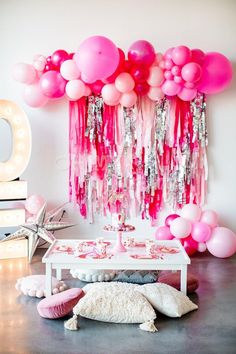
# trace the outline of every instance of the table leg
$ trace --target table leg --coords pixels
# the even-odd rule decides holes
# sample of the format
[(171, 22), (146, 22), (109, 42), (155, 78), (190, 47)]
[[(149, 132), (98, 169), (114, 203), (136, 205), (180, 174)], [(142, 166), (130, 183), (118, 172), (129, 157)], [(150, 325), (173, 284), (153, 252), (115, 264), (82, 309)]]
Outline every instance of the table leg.
[(50, 296), (52, 293), (52, 264), (50, 263), (46, 263), (46, 297)]
[(62, 278), (62, 269), (60, 268), (56, 268), (56, 276), (57, 280), (61, 280)]
[(181, 286), (180, 290), (185, 294), (187, 294), (187, 265), (182, 265), (181, 268)]

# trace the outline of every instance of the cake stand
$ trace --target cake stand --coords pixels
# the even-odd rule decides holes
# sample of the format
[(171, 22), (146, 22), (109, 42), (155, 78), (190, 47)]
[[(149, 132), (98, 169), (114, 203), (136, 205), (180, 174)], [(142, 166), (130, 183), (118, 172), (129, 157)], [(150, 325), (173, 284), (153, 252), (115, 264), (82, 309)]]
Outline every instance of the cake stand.
[(116, 243), (113, 249), (112, 248), (112, 252), (117, 253), (123, 252), (127, 252), (127, 250), (123, 244), (122, 240), (122, 236), (123, 232), (133, 232), (135, 229), (135, 227), (131, 225), (123, 225), (120, 227), (115, 227), (111, 225), (106, 225), (103, 230), (107, 232), (117, 232), (116, 241)]

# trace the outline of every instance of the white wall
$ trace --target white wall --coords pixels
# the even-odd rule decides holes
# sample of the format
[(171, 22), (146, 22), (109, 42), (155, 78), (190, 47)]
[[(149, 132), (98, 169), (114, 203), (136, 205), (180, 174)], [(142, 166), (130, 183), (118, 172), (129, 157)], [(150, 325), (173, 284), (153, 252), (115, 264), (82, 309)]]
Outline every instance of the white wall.
[[(146, 39), (153, 43), (157, 51), (165, 51), (168, 47), (184, 44), (193, 48), (200, 48), (206, 51), (216, 51), (224, 53), (232, 62), (236, 63), (236, 0), (230, 0), (167, 0), (100, 0), (96, 1), (88, 0), (0, 0), (0, 98), (13, 100), (25, 110), (31, 122), (33, 141), (33, 147), (31, 161), (23, 176), (29, 183), (29, 194), (38, 193), (44, 196), (51, 205), (55, 206), (67, 200), (67, 188), (68, 182), (67, 173), (68, 129), (68, 104), (63, 100), (48, 105), (43, 109), (33, 109), (25, 105), (21, 97), (21, 85), (15, 82), (11, 77), (12, 66), (19, 61), (31, 62), (34, 55), (38, 53), (49, 55), (55, 50), (61, 48), (74, 52), (82, 40), (91, 35), (99, 34), (109, 37), (120, 47), (127, 51), (130, 44), (138, 39)], [(208, 207), (215, 209), (220, 214), (221, 222), (236, 231), (236, 166), (235, 162), (236, 142), (236, 114), (235, 79), (230, 88), (223, 93), (208, 99), (209, 139), (209, 160), (210, 170)], [(101, 229), (106, 220), (100, 220), (94, 225), (90, 225), (75, 212), (71, 212), (70, 218), (79, 224), (77, 228), (58, 233), (58, 237), (71, 237), (77, 234), (88, 237), (102, 235)], [(148, 223), (136, 220), (137, 234), (145, 237), (154, 233)], [(0, 149), (4, 149), (4, 138), (0, 133)]]

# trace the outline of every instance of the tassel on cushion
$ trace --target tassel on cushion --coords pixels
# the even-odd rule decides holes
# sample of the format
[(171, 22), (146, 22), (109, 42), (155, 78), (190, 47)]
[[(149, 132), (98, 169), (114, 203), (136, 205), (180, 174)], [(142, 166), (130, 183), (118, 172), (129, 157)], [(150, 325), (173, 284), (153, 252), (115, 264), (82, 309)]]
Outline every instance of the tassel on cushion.
[(69, 330), (74, 330), (74, 331), (79, 329), (78, 322), (78, 316), (76, 315), (72, 315), (74, 316), (65, 322), (64, 323), (64, 327)]
[(153, 333), (158, 331), (159, 330), (155, 327), (154, 322), (155, 321), (152, 320), (148, 321), (139, 325), (139, 328), (144, 331), (152, 332)]

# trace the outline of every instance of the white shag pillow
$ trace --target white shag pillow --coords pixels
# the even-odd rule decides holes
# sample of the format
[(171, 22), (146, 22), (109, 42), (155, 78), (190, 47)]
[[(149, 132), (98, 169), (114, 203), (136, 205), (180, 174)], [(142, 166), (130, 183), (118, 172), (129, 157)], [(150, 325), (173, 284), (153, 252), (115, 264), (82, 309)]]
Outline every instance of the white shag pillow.
[[(46, 286), (45, 284), (46, 280), (46, 276), (44, 275), (31, 275), (18, 279), (16, 284), (15, 287), (16, 289), (24, 294), (32, 297), (36, 297), (40, 298), (46, 296)], [(67, 285), (62, 281), (58, 281), (55, 277), (52, 277), (52, 291), (53, 295), (54, 295), (67, 289)]]
[(141, 323), (140, 328), (147, 331), (153, 332), (158, 331), (154, 325), (154, 321), (156, 317), (155, 311), (145, 297), (135, 290), (138, 285), (124, 283), (113, 282), (109, 283), (101, 283), (89, 284), (84, 287), (83, 290), (86, 294), (73, 309), (74, 317), (65, 323), (65, 328), (72, 330), (77, 330), (77, 316), (80, 315), (87, 318), (105, 322), (124, 323)]
[(193, 310), (198, 309), (198, 306), (191, 301), (185, 294), (166, 284), (160, 283), (156, 283), (154, 284), (146, 284), (138, 287), (134, 290), (145, 296), (146, 298), (156, 310), (170, 317), (180, 317), (185, 314)]
[(71, 269), (70, 272), (73, 277), (85, 282), (101, 282), (110, 281), (115, 277), (116, 273), (115, 271), (111, 270), (89, 270)]

